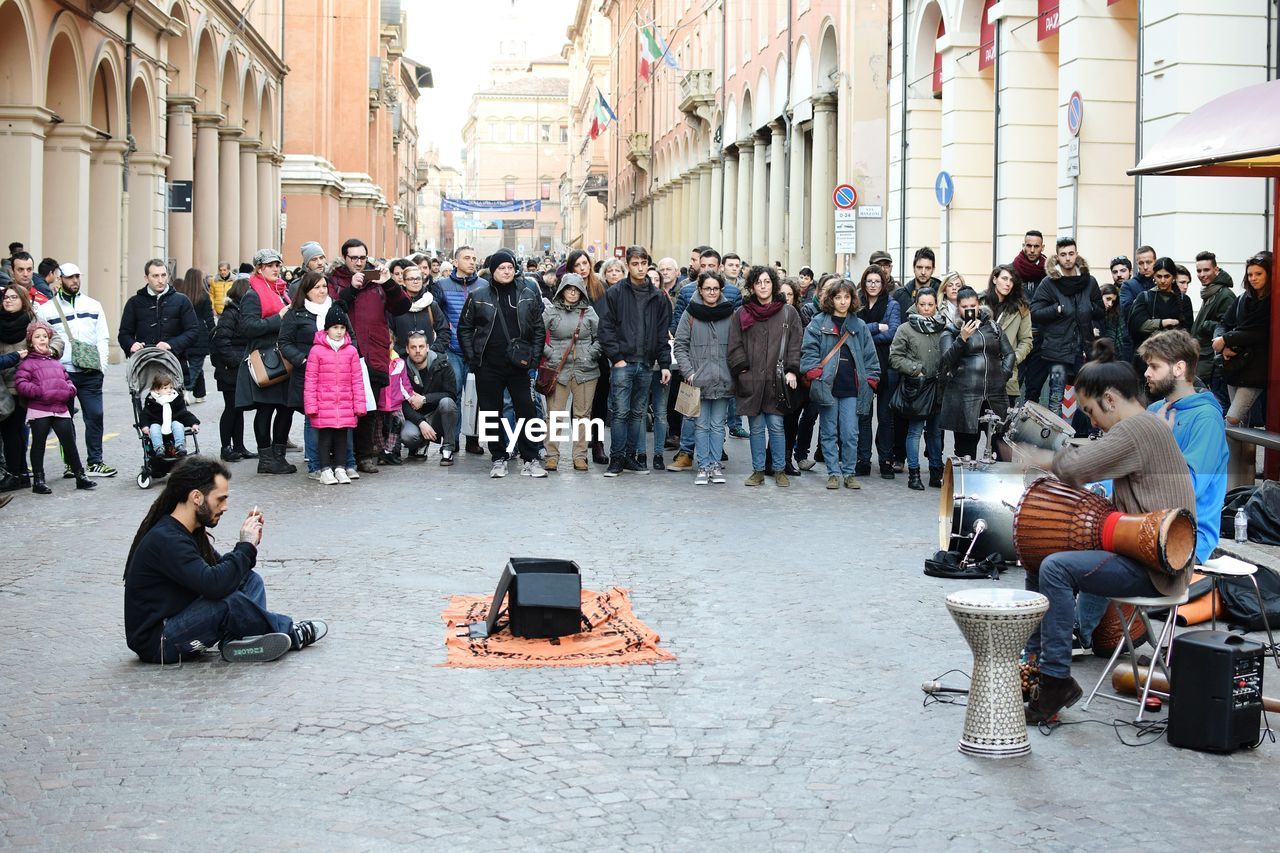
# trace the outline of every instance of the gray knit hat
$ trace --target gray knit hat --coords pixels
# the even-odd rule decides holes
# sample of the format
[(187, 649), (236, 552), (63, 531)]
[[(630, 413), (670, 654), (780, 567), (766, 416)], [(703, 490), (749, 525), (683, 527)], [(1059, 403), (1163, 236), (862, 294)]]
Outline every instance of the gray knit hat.
[(302, 244), (300, 251), (303, 265), (307, 264), (316, 257), (325, 255), (324, 251), (318, 242), (313, 241), (309, 241)]
[(276, 262), (282, 263), (282, 257), (276, 250), (267, 248), (257, 250), (253, 257), (252, 263), (255, 268), (264, 265)]

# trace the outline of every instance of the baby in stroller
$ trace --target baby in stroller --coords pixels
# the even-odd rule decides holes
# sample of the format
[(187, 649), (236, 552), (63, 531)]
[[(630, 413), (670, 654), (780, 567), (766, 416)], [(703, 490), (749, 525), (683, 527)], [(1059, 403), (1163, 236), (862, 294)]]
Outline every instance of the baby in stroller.
[(143, 422), (146, 426), (154, 452), (169, 459), (186, 456), (185, 436), (188, 431), (197, 433), (200, 421), (187, 407), (184, 395), (179, 391), (174, 377), (161, 371), (154, 375), (143, 405)]

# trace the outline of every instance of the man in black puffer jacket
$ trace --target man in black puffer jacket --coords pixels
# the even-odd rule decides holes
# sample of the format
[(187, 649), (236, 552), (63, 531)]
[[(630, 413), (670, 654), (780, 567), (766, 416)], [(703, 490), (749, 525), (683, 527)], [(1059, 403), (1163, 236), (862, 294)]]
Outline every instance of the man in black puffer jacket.
[(1048, 366), (1049, 386), (1049, 409), (1060, 415), (1065, 384), (1074, 378), (1075, 372), (1083, 362), (1104, 320), (1105, 314), (1098, 282), (1090, 275), (1086, 261), (1077, 255), (1076, 243), (1072, 237), (1062, 237), (1057, 240), (1055, 257), (1046, 264), (1047, 274), (1035, 291), (1031, 304), (1032, 322), (1040, 332), (1042, 361)]
[(198, 321), (191, 301), (183, 294), (170, 287), (168, 271), (163, 259), (149, 259), (144, 266), (147, 284), (127, 301), (124, 307), (118, 335), (118, 343), (127, 356), (146, 346), (155, 346), (172, 351), (184, 365), (186, 350), (196, 341)]

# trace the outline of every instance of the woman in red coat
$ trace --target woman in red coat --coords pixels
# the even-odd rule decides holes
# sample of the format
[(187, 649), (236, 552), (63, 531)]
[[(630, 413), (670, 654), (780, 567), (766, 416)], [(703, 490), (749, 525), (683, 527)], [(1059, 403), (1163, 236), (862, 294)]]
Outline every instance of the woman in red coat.
[(320, 468), (320, 483), (327, 485), (351, 482), (342, 464), (345, 459), (349, 431), (367, 411), (364, 382), (358, 354), (347, 333), (349, 321), (341, 306), (333, 305), (325, 317), (325, 331), (317, 331), (306, 362), (306, 380), (304, 384), (304, 410), (316, 432), (317, 461)]

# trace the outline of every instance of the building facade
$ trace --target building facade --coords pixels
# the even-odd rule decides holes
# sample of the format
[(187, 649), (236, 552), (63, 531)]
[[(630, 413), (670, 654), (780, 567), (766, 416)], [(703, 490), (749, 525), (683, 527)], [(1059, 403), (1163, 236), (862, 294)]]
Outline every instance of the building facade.
[(599, 0), (578, 0), (562, 54), (569, 66), (569, 161), (560, 183), (562, 241), (566, 248), (583, 248), (596, 258), (612, 249), (606, 218), (609, 189), (609, 155), (612, 136), (606, 132), (591, 138), (592, 121), (598, 121), (597, 103), (600, 93), (611, 93), (610, 78), (612, 39), (609, 19), (597, 12)]
[(454, 249), (453, 212), (442, 210), (442, 198), (457, 197), (463, 196), (461, 174), (455, 167), (441, 164), (439, 150), (432, 146), (419, 152), (418, 171), (419, 188), (417, 200), (419, 237), (418, 249), (440, 256), (451, 255)]
[[(143, 263), (153, 257), (168, 258), (179, 276), (192, 264), (211, 274), (219, 259), (238, 259), (246, 247), (278, 244), (280, 105), (284, 74), (281, 0), (142, 0), (129, 4), (83, 0), (0, 0), (0, 29), (6, 46), (0, 57), (0, 177), (9, 191), (9, 202), (0, 207), (0, 241), (21, 241), (34, 256), (75, 263), (83, 270), (82, 287), (102, 302), (113, 327), (118, 322), (123, 303), (143, 282)], [(112, 340), (112, 359), (121, 357)]]
[(416, 105), (420, 88), (430, 85), (430, 70), (404, 56), (405, 15), (398, 0), (332, 0), (324, 4), (327, 14), (317, 14), (316, 4), (288, 3), (284, 11), (288, 37), (285, 54), (290, 73), (284, 120), (284, 158), (281, 177), (285, 221), (283, 251), (287, 263), (299, 263), (298, 250), (303, 242), (317, 240), (335, 258), (342, 242), (351, 236), (363, 239), (374, 257), (394, 257), (411, 253), (418, 238), (416, 203), (418, 186)]
[(492, 84), (474, 94), (462, 132), (464, 145), (463, 188), (465, 199), (489, 201), (531, 200), (539, 203), (540, 209), (506, 213), (461, 213), (454, 216), (456, 245), (473, 245), (482, 256), (501, 246), (522, 255), (561, 251), (563, 247), (559, 184), (568, 164), (569, 141), (568, 64), (561, 56), (529, 60), (523, 52), (522, 42), (504, 42), (502, 56), (492, 66)]

